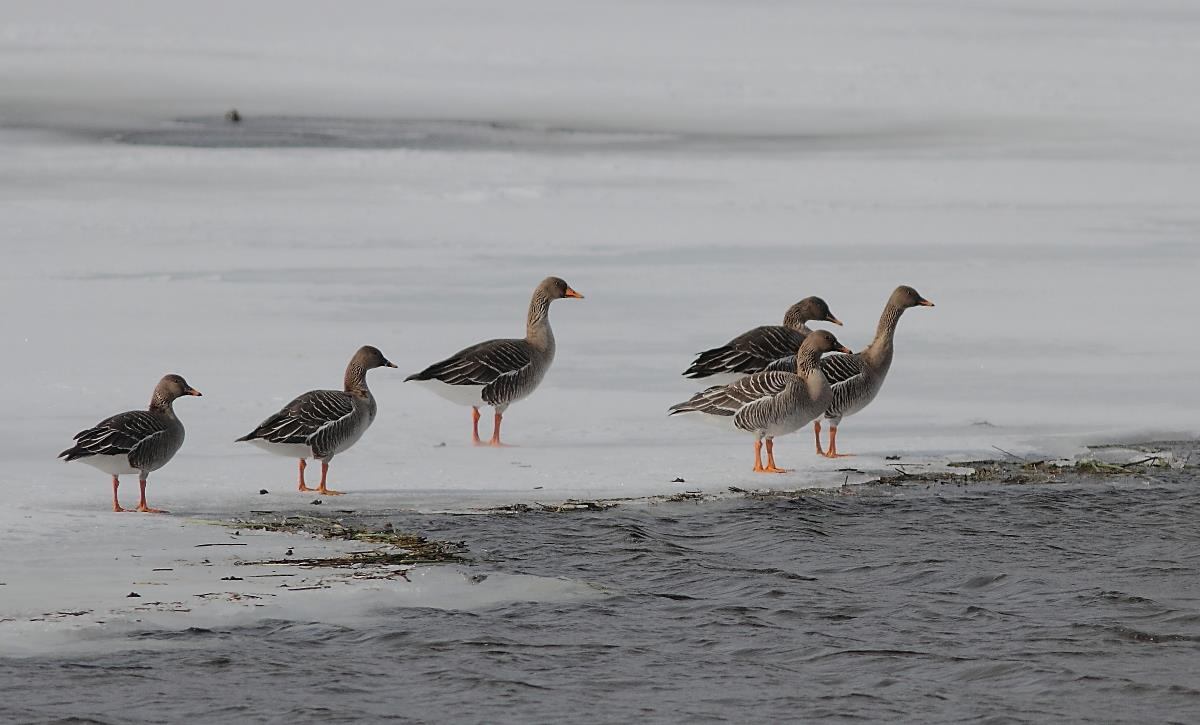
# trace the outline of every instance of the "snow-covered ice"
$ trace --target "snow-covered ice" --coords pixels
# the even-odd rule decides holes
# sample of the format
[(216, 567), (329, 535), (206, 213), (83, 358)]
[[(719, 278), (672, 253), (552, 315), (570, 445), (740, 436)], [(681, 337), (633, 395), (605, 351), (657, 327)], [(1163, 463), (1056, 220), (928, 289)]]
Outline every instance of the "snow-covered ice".
[[(176, 561), (211, 531), (182, 517), (306, 505), (293, 491), (294, 463), (231, 441), (302, 390), (338, 386), (346, 360), (360, 344), (376, 345), (402, 369), (370, 373), (381, 412), (372, 430), (331, 469), (344, 508), (458, 509), (502, 503), (843, 483), (846, 467), (886, 471), (888, 454), (930, 464), (997, 455), (1072, 455), (1084, 442), (1194, 436), (1200, 389), (1195, 385), (1200, 166), (1200, 8), (1186, 2), (738, 3), (369, 2), (334, 10), (320, 3), (86, 3), (8, 2), (0, 35), (0, 199), (4, 360), (0, 384), (6, 476), (0, 610), (0, 638), (35, 616), (96, 600), (134, 617), (121, 600), (141, 574), (116, 562), (138, 550)], [(666, 408), (703, 386), (679, 376), (694, 354), (757, 324), (775, 323), (794, 300), (817, 293), (846, 324), (837, 336), (855, 350), (869, 341), (884, 300), (897, 283), (910, 283), (938, 305), (903, 316), (891, 375), (872, 407), (842, 423), (840, 447), (860, 455), (848, 462), (816, 459), (807, 433), (779, 441), (779, 462), (797, 472), (765, 480), (751, 473), (750, 439), (666, 418)], [(505, 416), (509, 450), (471, 449), (469, 413), (401, 379), (481, 338), (520, 335), (531, 287), (548, 274), (561, 275), (588, 298), (553, 305), (558, 357), (542, 389)], [(178, 371), (206, 395), (176, 404), (189, 436), (177, 459), (150, 478), (150, 503), (176, 512), (171, 519), (108, 513), (108, 481), (94, 470), (53, 459), (74, 433), (111, 413), (144, 405), (157, 378)], [(249, 123), (263, 118), (313, 141), (285, 148), (170, 146), (236, 105)]]

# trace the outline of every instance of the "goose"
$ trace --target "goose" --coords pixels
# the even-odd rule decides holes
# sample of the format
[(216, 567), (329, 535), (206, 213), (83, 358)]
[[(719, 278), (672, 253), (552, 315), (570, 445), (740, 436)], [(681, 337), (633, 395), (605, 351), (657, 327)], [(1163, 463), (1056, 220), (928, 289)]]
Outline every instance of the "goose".
[(554, 359), (555, 342), (548, 315), (551, 301), (564, 298), (583, 299), (582, 295), (571, 288), (563, 279), (551, 276), (545, 279), (534, 289), (527, 315), (526, 334), (523, 339), (495, 339), (473, 345), (406, 378), (406, 382), (415, 381), (447, 400), (472, 407), (473, 428), (472, 441), (474, 445), (484, 445), (479, 436), (480, 407), (487, 405), (494, 407), (493, 435), (486, 445), (497, 447), (504, 446), (500, 439), (500, 431), (503, 414), (510, 405), (528, 396), (538, 387)]
[(140, 497), (136, 512), (167, 513), (162, 510), (148, 507), (146, 499), (146, 487), (149, 474), (165, 466), (182, 446), (185, 436), (184, 428), (173, 409), (173, 401), (184, 396), (202, 396), (179, 375), (167, 374), (155, 386), (148, 409), (119, 413), (103, 420), (93, 427), (79, 432), (74, 437), (75, 445), (57, 455), (69, 462), (79, 460), (112, 476), (113, 512), (130, 511), (120, 506), (118, 495), (119, 475), (138, 473), (139, 477)]
[(893, 340), (898, 321), (905, 310), (915, 306), (934, 307), (933, 303), (923, 297), (912, 287), (903, 284), (894, 290), (884, 307), (873, 342), (856, 354), (828, 356), (821, 361), (821, 368), (833, 389), (833, 401), (823, 416), (829, 422), (828, 451), (821, 450), (821, 423), (819, 419), (814, 421), (814, 435), (817, 455), (835, 458), (853, 455), (838, 452), (836, 445), (838, 426), (843, 418), (861, 411), (875, 398), (885, 379), (893, 358)]
[[(320, 495), (341, 495), (342, 492), (327, 488), (328, 468), (333, 457), (354, 445), (371, 425), (377, 414), (377, 404), (366, 382), (367, 371), (379, 367), (398, 367), (385, 358), (379, 349), (368, 345), (356, 351), (345, 369), (343, 390), (313, 390), (300, 395), (236, 442), (248, 442), (272, 453), (299, 459), (299, 492), (314, 491)], [(308, 457), (321, 461), (321, 478), (318, 489), (308, 488), (304, 476)]]
[[(787, 469), (778, 468), (773, 457), (773, 438), (799, 430), (827, 410), (833, 399), (833, 393), (821, 370), (821, 354), (835, 351), (850, 353), (832, 334), (824, 330), (818, 330), (808, 335), (801, 344), (794, 358), (796, 372), (769, 371), (754, 373), (728, 385), (711, 387), (670, 408), (670, 415), (696, 414), (754, 435), (755, 463), (753, 471), (767, 473), (786, 473)], [(764, 436), (766, 440), (767, 464), (763, 467), (761, 453)]]
[(756, 327), (734, 338), (724, 345), (700, 353), (683, 375), (693, 379), (712, 378), (713, 382), (729, 383), (744, 375), (769, 369), (790, 372), (795, 371), (795, 353), (806, 336), (813, 331), (805, 324), (809, 321), (825, 321), (841, 326), (842, 322), (832, 314), (827, 303), (821, 297), (809, 296), (792, 305), (785, 314), (782, 325), (769, 325)]

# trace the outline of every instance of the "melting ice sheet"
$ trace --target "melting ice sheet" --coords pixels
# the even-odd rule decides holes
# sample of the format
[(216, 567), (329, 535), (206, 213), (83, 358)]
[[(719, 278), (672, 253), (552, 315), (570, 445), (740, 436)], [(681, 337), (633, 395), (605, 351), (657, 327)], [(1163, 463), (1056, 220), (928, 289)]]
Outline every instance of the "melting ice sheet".
[[(377, 617), (382, 610), (415, 607), (468, 611), (516, 602), (559, 602), (605, 596), (602, 589), (582, 581), (496, 572), (484, 568), (453, 565), (354, 569), (261, 564), (250, 562), (329, 557), (373, 547), (362, 542), (326, 541), (304, 536), (235, 529), (176, 518), (116, 516), (96, 520), (91, 514), (43, 515), (35, 526), (19, 520), (6, 531), (8, 545), (24, 553), (6, 562), (0, 577), (3, 609), (0, 613), (0, 652), (7, 656), (43, 655), (51, 651), (85, 652), (172, 645), (137, 637), (139, 632), (176, 630), (191, 627), (229, 627), (265, 619), (281, 619), (349, 626)], [(58, 536), (48, 536), (42, 527), (57, 527)], [(387, 571), (404, 572), (388, 578)]]

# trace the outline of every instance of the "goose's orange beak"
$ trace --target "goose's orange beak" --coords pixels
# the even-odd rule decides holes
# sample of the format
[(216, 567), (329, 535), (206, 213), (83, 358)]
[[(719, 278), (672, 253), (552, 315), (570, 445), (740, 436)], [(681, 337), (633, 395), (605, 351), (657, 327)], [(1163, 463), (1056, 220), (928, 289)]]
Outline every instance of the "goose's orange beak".
[(189, 388), (186, 393), (187, 395), (200, 397), (202, 394), (201, 392), (193, 388)]
[(568, 287), (564, 293), (566, 298), (571, 298), (584, 299), (583, 295)]
[(935, 306), (933, 302), (923, 298), (918, 301), (918, 305), (922, 306), (931, 307)]
[(843, 322), (831, 314), (826, 318), (826, 321), (839, 326), (843, 326)]
[(841, 346), (835, 351), (847, 354), (853, 354), (851, 350), (845, 346)]

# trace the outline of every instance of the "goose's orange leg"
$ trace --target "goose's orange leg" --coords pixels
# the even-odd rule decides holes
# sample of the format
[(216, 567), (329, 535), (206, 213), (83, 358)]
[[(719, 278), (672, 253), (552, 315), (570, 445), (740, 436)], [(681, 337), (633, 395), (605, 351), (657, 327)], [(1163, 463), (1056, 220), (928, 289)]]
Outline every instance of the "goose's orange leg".
[(321, 495), (343, 495), (343, 492), (338, 491), (326, 488), (327, 476), (329, 467), (329, 463), (323, 460), (321, 463), (322, 465), (321, 478), (319, 486), (315, 491)]
[(148, 507), (146, 500), (146, 489), (147, 481), (144, 479), (140, 479), (139, 482), (140, 494), (139, 505), (135, 510), (139, 512), (158, 513), (168, 513), (167, 511)]
[(829, 450), (825, 455), (829, 458), (849, 457), (855, 455), (853, 454), (838, 453), (836, 447), (837, 426), (831, 426), (829, 433)]
[(765, 472), (765, 468), (763, 467), (761, 459), (762, 441), (756, 439), (754, 443), (755, 459), (754, 472)]
[(119, 483), (118, 476), (114, 475), (112, 477), (113, 499), (113, 512), (124, 512), (129, 511), (120, 506), (118, 499), (118, 492), (117, 494)]
[(821, 442), (821, 432), (822, 428), (819, 420), (815, 420), (813, 424), (816, 454), (821, 456), (825, 456), (825, 452), (822, 447)]
[(479, 435), (479, 422), (481, 415), (477, 407), (472, 406), (472, 412), (473, 430), (472, 439), (473, 445), (480, 446), (478, 445), (483, 445)]
[(299, 485), (298, 490), (301, 492), (307, 492), (316, 490), (306, 486), (305, 478), (306, 460), (302, 458), (299, 461)]
[(773, 438), (767, 438), (766, 442), (767, 458), (767, 465), (763, 472), (776, 473), (785, 473), (790, 471), (790, 469), (784, 469), (776, 467), (773, 455)]
[(494, 429), (492, 437), (487, 444), (493, 447), (508, 447), (508, 444), (502, 443), (500, 439), (500, 431), (503, 415), (501, 412), (497, 411), (494, 416)]

